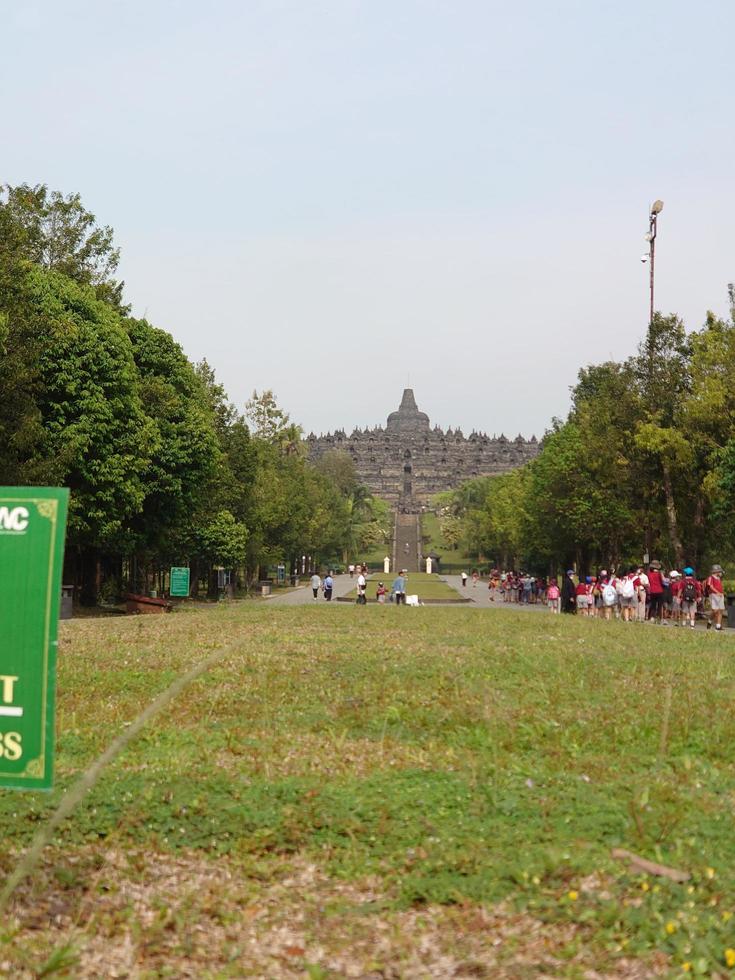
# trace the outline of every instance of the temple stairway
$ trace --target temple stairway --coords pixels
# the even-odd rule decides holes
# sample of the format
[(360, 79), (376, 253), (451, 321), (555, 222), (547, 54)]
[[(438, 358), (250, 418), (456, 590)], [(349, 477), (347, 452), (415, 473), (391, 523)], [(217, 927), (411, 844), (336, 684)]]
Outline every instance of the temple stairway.
[(404, 568), (409, 572), (419, 572), (420, 534), (420, 522), (419, 515), (407, 513), (397, 513), (396, 518), (394, 540), (393, 569), (397, 571)]

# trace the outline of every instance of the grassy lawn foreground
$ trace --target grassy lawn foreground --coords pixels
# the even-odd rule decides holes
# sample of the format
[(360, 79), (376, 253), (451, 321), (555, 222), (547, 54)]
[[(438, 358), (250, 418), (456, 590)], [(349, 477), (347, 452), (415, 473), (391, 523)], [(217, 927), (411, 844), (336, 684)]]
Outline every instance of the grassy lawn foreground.
[[(64, 788), (174, 676), (221, 645), (241, 645), (179, 698), (114, 765), (47, 852), (44, 865), (17, 893), (4, 927), (0, 969), (8, 976), (430, 977), (726, 975), (735, 942), (734, 748), (735, 645), (730, 637), (466, 608), (425, 608), (404, 616), (387, 606), (366, 616), (350, 607), (221, 607), (177, 615), (63, 623), (60, 646), (58, 788), (52, 795), (2, 792), (0, 802), (5, 838), (1, 864), (6, 874)], [(692, 874), (685, 885), (632, 872), (609, 855), (617, 845)]]

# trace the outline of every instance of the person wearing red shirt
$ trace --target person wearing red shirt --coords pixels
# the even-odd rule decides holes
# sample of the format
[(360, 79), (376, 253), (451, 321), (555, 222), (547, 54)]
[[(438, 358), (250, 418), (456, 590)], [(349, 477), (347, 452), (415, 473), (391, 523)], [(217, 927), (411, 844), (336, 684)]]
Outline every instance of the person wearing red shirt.
[(683, 581), (680, 571), (675, 570), (670, 571), (670, 588), (672, 599), (672, 618), (674, 625), (679, 626), (681, 623), (682, 601)]
[(705, 580), (705, 590), (709, 597), (712, 617), (707, 623), (708, 630), (714, 621), (716, 631), (722, 631), (722, 616), (725, 604), (724, 593), (724, 588), (722, 580), (723, 571), (721, 565), (713, 565), (710, 576)]
[(577, 613), (584, 616), (588, 616), (588, 593), (587, 586), (583, 578), (581, 578), (575, 589), (576, 597), (576, 603)]
[(648, 617), (650, 621), (654, 621), (658, 615), (659, 622), (663, 622), (663, 604), (664, 592), (663, 577), (661, 573), (661, 563), (657, 561), (652, 561), (649, 566), (648, 575), (649, 584), (648, 595)]

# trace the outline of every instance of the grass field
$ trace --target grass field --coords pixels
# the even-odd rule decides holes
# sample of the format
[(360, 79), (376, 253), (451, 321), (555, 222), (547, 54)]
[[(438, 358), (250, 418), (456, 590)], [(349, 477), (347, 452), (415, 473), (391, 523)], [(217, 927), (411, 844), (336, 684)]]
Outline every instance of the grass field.
[[(728, 975), (734, 957), (735, 865), (733, 750), (735, 743), (735, 644), (730, 637), (494, 610), (423, 608), (405, 616), (386, 606), (361, 615), (351, 606), (284, 608), (226, 604), (193, 613), (61, 624), (57, 790), (50, 795), (1, 792), (2, 868), (8, 873), (64, 789), (171, 679), (220, 647), (224, 658), (165, 710), (115, 764), (58, 834), (36, 873), (17, 892), (3, 926), (0, 971), (13, 977), (556, 977)], [(638, 872), (610, 857), (616, 846), (691, 874), (684, 884)]]
[(427, 512), (421, 515), (421, 527), (423, 543), (423, 550), (425, 554), (433, 551), (441, 556), (441, 569), (448, 572), (460, 572), (464, 570), (469, 572), (478, 567), (478, 560), (467, 555), (463, 549), (451, 546), (445, 540), (441, 532), (440, 520), (434, 512)]

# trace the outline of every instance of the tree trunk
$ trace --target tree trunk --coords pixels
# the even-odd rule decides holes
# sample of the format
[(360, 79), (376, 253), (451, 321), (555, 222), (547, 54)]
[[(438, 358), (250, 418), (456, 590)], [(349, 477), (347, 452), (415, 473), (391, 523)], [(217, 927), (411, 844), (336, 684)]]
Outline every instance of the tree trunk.
[(667, 462), (663, 461), (662, 464), (663, 484), (666, 501), (666, 509), (670, 541), (674, 552), (676, 565), (679, 569), (684, 564), (684, 549), (679, 534), (677, 515), (669, 466)]
[(699, 491), (696, 497), (693, 521), (694, 529), (694, 550), (693, 559), (695, 563), (694, 568), (698, 566), (704, 545), (705, 525), (705, 504), (703, 494)]

